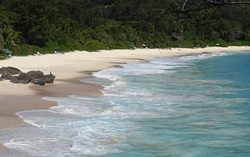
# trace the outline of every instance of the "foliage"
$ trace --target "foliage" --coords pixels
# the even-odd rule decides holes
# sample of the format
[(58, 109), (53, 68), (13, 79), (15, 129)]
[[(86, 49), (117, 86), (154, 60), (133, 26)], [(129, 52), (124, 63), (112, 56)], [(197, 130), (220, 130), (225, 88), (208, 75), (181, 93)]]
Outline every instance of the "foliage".
[(229, 42), (228, 45), (231, 46), (249, 46), (250, 45), (250, 41), (231, 41), (233, 42)]
[(102, 43), (98, 41), (94, 40), (90, 40), (92, 41), (87, 42), (85, 46), (84, 45), (84, 50), (91, 51), (95, 51), (103, 49), (106, 49), (106, 46)]
[(8, 49), (12, 49), (14, 53), (16, 53), (18, 49), (17, 43), (19, 42), (19, 38), (18, 37), (19, 33), (14, 30), (12, 24), (13, 23), (12, 19), (14, 16), (13, 14), (9, 14), (3, 10), (4, 9), (0, 7), (0, 51), (5, 48)]
[(227, 42), (221, 39), (218, 39), (214, 41), (209, 41), (208, 44), (208, 46), (217, 46), (218, 45), (222, 47), (227, 47), (228, 46)]
[[(140, 47), (144, 44), (151, 48), (157, 47), (161, 48), (176, 47), (185, 47), (192, 48), (199, 45), (199, 47), (214, 46), (218, 43), (220, 46), (237, 45), (249, 45), (250, 37), (250, 5), (229, 5), (213, 7), (209, 8), (212, 2), (195, 0), (190, 1), (185, 5), (185, 10), (197, 10), (195, 11), (180, 11), (181, 6), (185, 0), (165, 1), (167, 0), (97, 0), (10, 0), (0, 0), (0, 50), (5, 49), (10, 49), (17, 55), (24, 55), (33, 54), (38, 51), (41, 53), (53, 53), (55, 47), (62, 47), (63, 51), (82, 50), (95, 51), (101, 49), (120, 49), (129, 48), (131, 44)], [(199, 9), (203, 7), (207, 9)]]
[(181, 48), (183, 47), (188, 48), (194, 48), (194, 45), (192, 41), (186, 40), (183, 40), (179, 41), (170, 41), (169, 44), (170, 47), (173, 47), (178, 48), (176, 47)]
[(37, 46), (25, 44), (21, 44), (23, 45), (20, 45), (20, 51), (23, 52), (19, 55), (23, 56), (36, 54), (36, 52), (41, 52), (41, 48)]

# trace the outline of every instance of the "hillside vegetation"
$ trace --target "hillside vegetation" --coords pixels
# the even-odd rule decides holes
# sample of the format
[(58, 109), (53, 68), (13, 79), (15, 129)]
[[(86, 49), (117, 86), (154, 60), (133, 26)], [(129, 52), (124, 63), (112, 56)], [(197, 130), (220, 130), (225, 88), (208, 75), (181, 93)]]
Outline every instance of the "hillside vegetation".
[(192, 48), (195, 46), (204, 47), (208, 45), (213, 46), (220, 43), (220, 46), (237, 45), (250, 45), (250, 6), (246, 4), (238, 5), (233, 5), (223, 4), (224, 1), (220, 1), (192, 0), (188, 1), (182, 0), (10, 0), (0, 0), (0, 50), (8, 49), (14, 52), (14, 55), (24, 55), (33, 54), (38, 51), (41, 53), (53, 53), (56, 47), (63, 48), (61, 51), (82, 50), (95, 51), (101, 49), (116, 49), (129, 48), (133, 45), (140, 48), (143, 43), (152, 48), (181, 47), (188, 47)]

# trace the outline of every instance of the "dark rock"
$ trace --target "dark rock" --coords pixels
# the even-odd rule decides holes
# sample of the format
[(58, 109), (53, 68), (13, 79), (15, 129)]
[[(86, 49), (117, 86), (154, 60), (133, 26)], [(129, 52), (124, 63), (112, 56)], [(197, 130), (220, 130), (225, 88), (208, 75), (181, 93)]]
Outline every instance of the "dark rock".
[(48, 74), (50, 75), (46, 75), (40, 78), (35, 78), (37, 79), (32, 80), (32, 83), (39, 85), (45, 85), (47, 83), (53, 83), (55, 78), (56, 77), (52, 74)]
[[(44, 75), (44, 73), (40, 71), (30, 71), (26, 73), (23, 73), (18, 69), (11, 67), (4, 67), (0, 69), (0, 74), (1, 72), (3, 73), (1, 77), (0, 76), (0, 80), (5, 79), (11, 80), (11, 82), (15, 83), (19, 83), (26, 84), (31, 82), (31, 83), (39, 85), (45, 85), (47, 83), (53, 83), (55, 78), (55, 76), (54, 75), (50, 73), (49, 75)], [(19, 74), (19, 76), (12, 76), (16, 74)]]
[(26, 84), (30, 82), (36, 84), (42, 85), (46, 84), (42, 82), (45, 82), (43, 81), (44, 73), (40, 71), (30, 71), (27, 73), (23, 73), (16, 77), (13, 77), (12, 81), (11, 79), (11, 82), (16, 83), (22, 83)]
[(40, 71), (30, 71), (28, 72), (27, 73), (28, 77), (35, 79), (36, 78), (40, 78), (44, 76), (44, 73)]
[(50, 73), (49, 75), (45, 75), (43, 78), (44, 82), (47, 83), (53, 83), (55, 78), (55, 76), (54, 75)]
[(39, 81), (44, 77), (44, 73), (40, 71), (30, 71), (27, 73), (27, 77), (31, 79), (31, 83), (38, 84), (42, 84), (44, 83), (40, 83), (43, 81)]
[(20, 74), (23, 72), (18, 69), (14, 67), (9, 67), (11, 66), (8, 67), (4, 67), (0, 68), (0, 74), (12, 74), (10, 75)]
[(45, 85), (45, 83), (43, 79), (41, 78), (36, 78), (38, 79), (34, 79), (32, 82), (33, 84), (40, 85)]
[(3, 75), (2, 73), (1, 79), (10, 80), (11, 80), (13, 76), (11, 74), (5, 73)]
[(21, 83), (26, 84), (30, 82), (31, 82), (32, 78), (31, 78), (25, 73), (23, 73), (18, 76), (12, 77), (11, 82), (16, 83)]
[(20, 74), (19, 76), (15, 77), (20, 80), (23, 80), (28, 78), (28, 75), (25, 73)]

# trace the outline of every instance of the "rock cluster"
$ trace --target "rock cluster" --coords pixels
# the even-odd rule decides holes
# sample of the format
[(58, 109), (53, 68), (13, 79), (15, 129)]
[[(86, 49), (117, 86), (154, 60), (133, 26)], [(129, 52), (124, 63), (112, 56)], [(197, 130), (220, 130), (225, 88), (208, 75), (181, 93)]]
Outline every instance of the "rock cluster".
[(14, 75), (16, 74), (20, 74), (23, 72), (18, 69), (14, 67), (3, 67), (1, 68), (0, 69), (0, 74), (10, 74)]
[(4, 67), (0, 68), (0, 74), (2, 74), (2, 77), (1, 75), (0, 80), (10, 80), (10, 82), (16, 83), (20, 83), (24, 84), (31, 83), (39, 85), (44, 85), (47, 83), (53, 83), (55, 78), (56, 77), (52, 74), (44, 75), (45, 74), (41, 71), (30, 71), (26, 73), (24, 73), (18, 69), (14, 67)]

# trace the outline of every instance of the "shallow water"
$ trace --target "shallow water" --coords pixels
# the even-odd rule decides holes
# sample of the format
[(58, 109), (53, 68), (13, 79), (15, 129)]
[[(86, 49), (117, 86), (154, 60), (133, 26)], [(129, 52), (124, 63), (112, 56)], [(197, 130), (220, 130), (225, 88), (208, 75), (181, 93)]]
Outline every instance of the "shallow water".
[(52, 107), (48, 110), (28, 111), (16, 113), (28, 124), (0, 131), (0, 140), (6, 146), (14, 151), (1, 150), (1, 156), (44, 156), (48, 157), (109, 156), (123, 157), (130, 156), (142, 157), (167, 156), (183, 156), (187, 157), (214, 156), (250, 156), (250, 58), (250, 53), (230, 54), (219, 53), (221, 54), (205, 54), (197, 56), (191, 56), (168, 58), (155, 58), (144, 63), (132, 63), (124, 64), (122, 68), (115, 67), (95, 73), (96, 78), (82, 81), (97, 83), (106, 87), (102, 90), (104, 96), (88, 97), (73, 95), (63, 98), (43, 98), (50, 101), (57, 101), (59, 105)]

